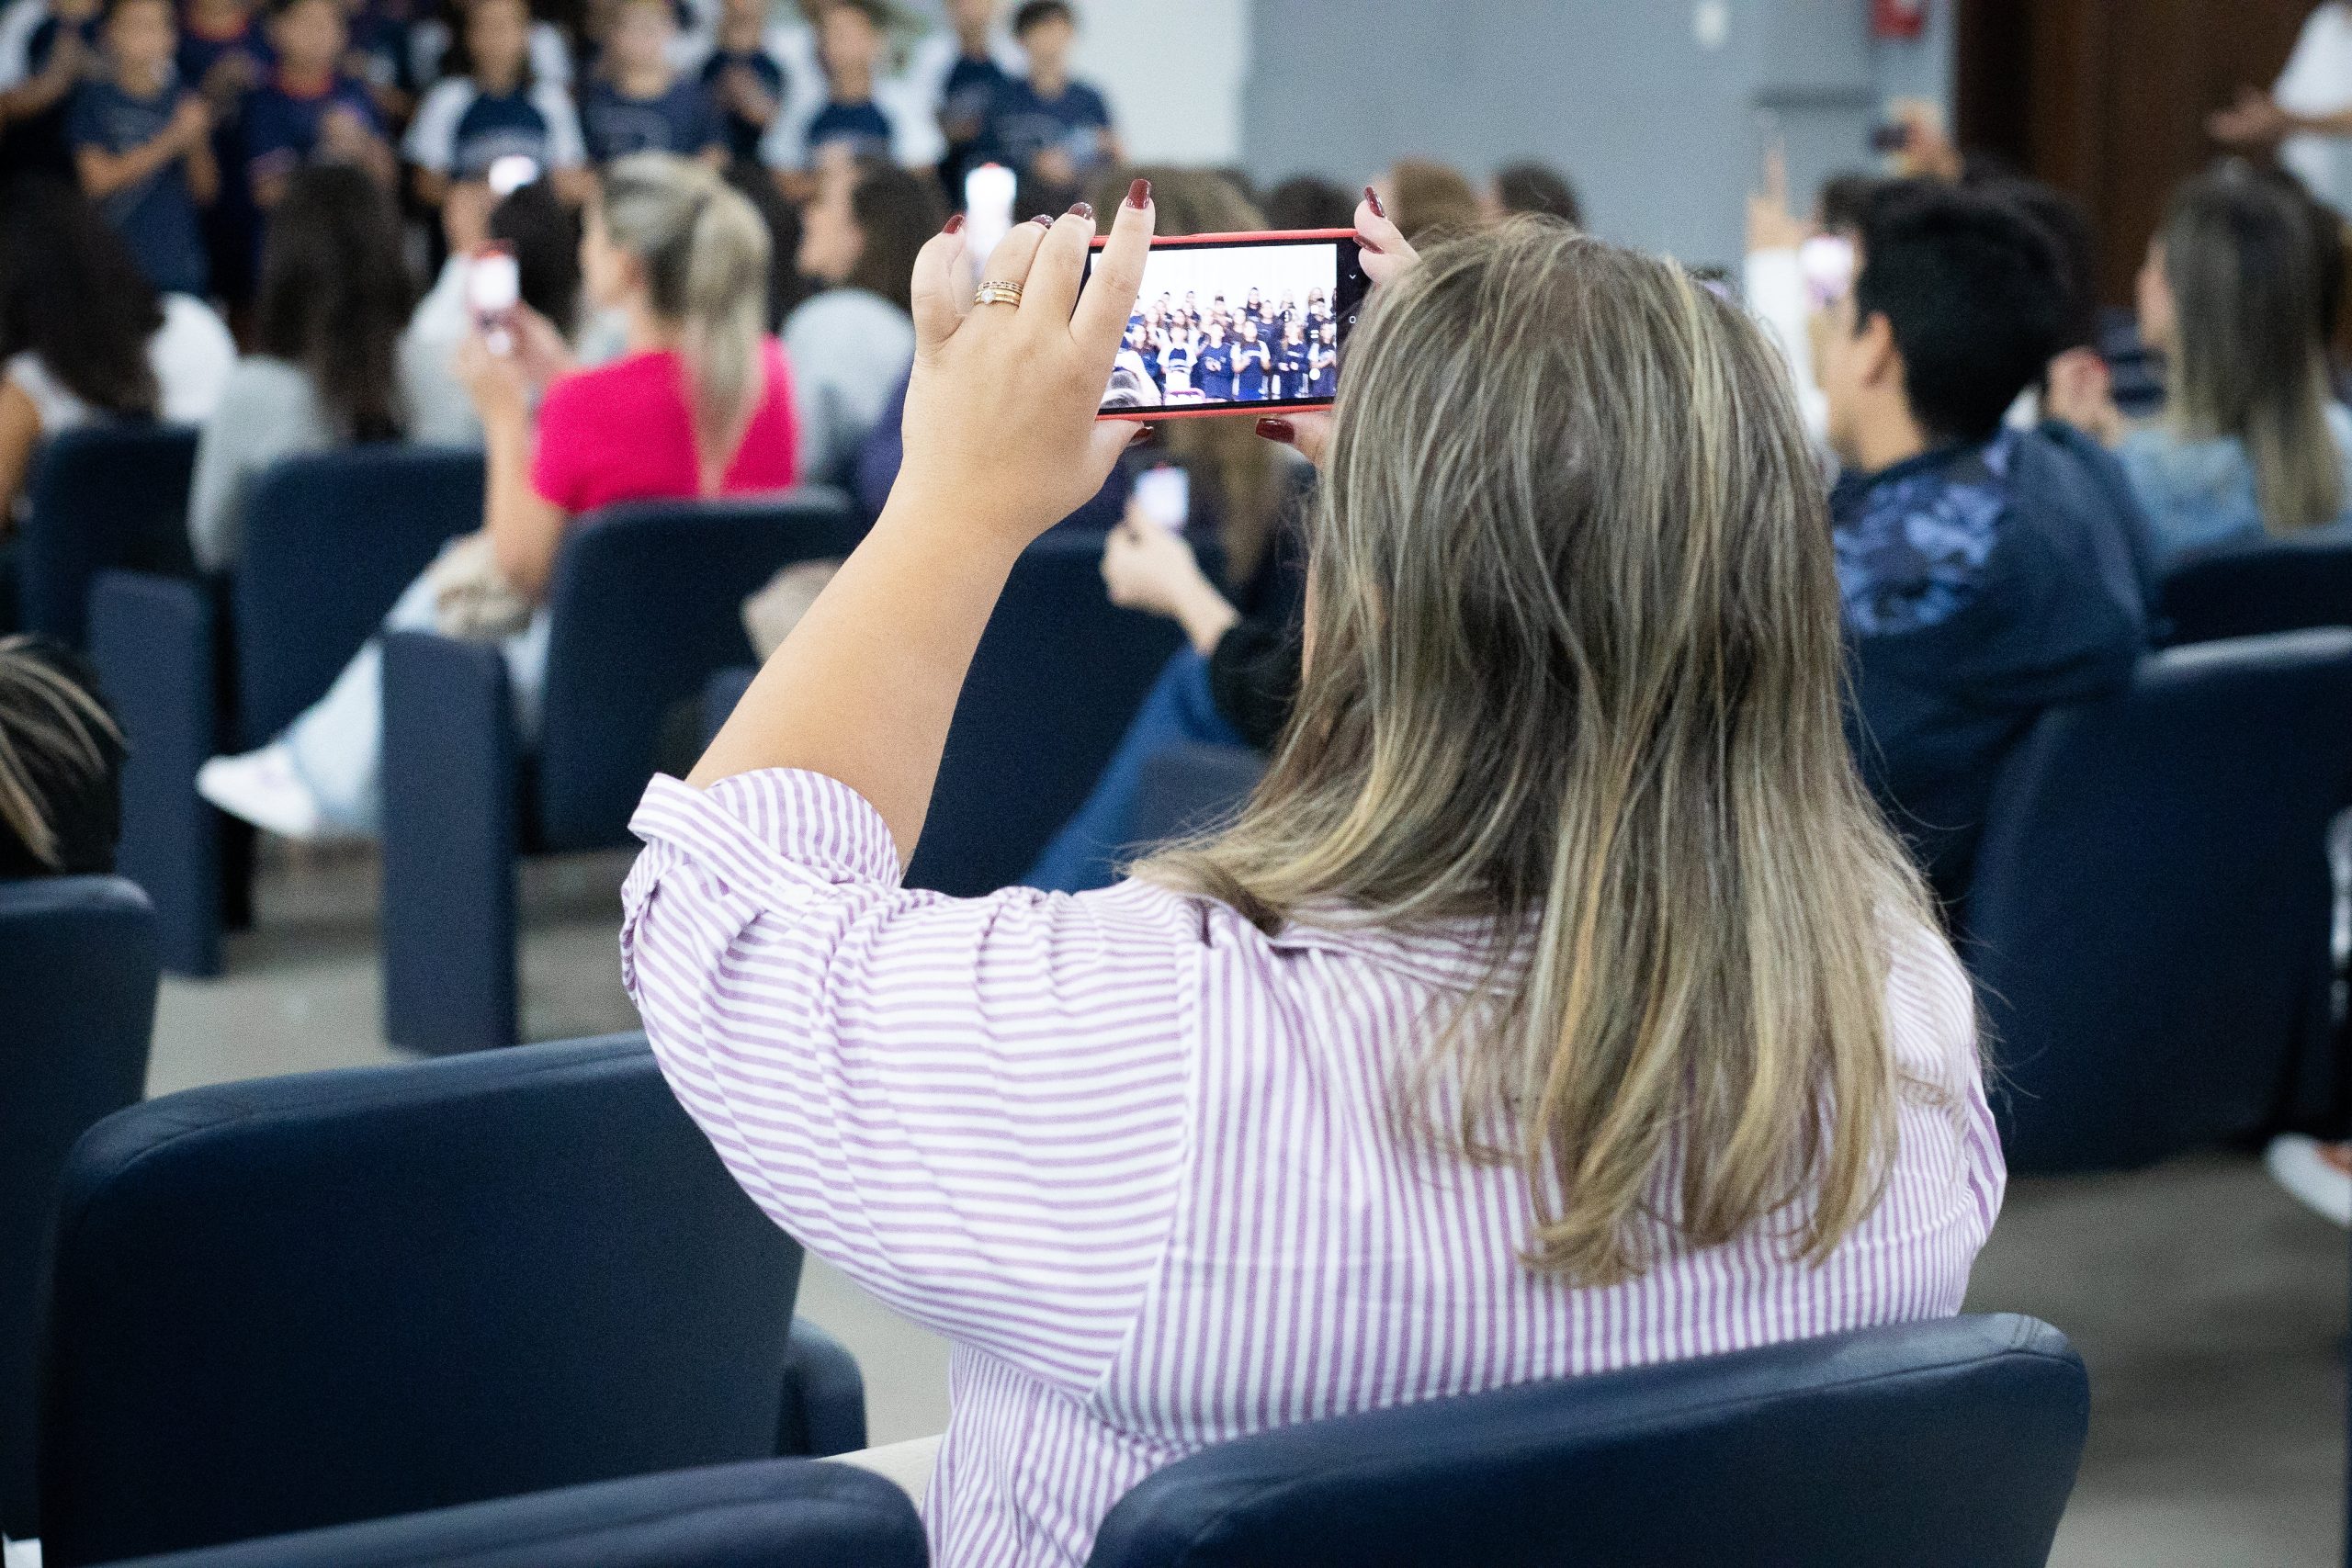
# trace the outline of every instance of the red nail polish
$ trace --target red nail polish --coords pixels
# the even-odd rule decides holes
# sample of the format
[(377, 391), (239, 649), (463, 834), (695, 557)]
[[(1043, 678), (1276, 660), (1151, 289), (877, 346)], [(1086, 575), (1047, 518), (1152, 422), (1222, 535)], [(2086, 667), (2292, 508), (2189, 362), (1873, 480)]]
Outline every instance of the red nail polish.
[(1364, 197), (1375, 216), (1386, 218), (1385, 209), (1373, 186), (1367, 185), (1364, 188)]
[(1050, 228), (1054, 220), (1048, 215), (1041, 214), (1032, 218), (1030, 221), (1046, 228)]
[(1065, 214), (1077, 216), (1091, 220), (1095, 215), (1091, 204), (1082, 200), (1073, 203)]
[(1132, 208), (1142, 209), (1148, 205), (1151, 198), (1151, 184), (1148, 178), (1136, 178), (1131, 183), (1126, 198), (1126, 204)]
[(1255, 424), (1256, 433), (1262, 438), (1287, 445), (1295, 441), (1295, 428), (1288, 419), (1270, 418), (1261, 418)]
[(947, 234), (956, 233), (963, 228), (966, 219), (964, 213), (958, 212), (950, 215), (944, 227), (942, 232)]
[(1159, 430), (1156, 425), (1145, 424), (1139, 427), (1139, 433), (1129, 441), (1131, 448), (1143, 448), (1156, 446), (1159, 439)]

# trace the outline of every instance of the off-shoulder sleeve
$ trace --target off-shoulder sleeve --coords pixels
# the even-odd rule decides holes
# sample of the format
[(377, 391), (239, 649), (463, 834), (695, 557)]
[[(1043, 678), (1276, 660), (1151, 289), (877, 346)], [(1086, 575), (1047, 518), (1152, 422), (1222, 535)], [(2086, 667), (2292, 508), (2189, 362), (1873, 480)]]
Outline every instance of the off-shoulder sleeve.
[(1116, 1354), (1170, 1232), (1187, 1134), (1186, 998), (1199, 973), (1199, 924), (1181, 899), (1136, 887), (1074, 899), (1016, 890), (969, 901), (904, 890), (889, 830), (867, 802), (842, 783), (808, 772), (769, 771), (730, 778), (705, 793), (657, 777), (632, 824), (647, 846), (624, 890), (623, 974), (670, 1084), (745, 1190), (779, 1225), (909, 1315), (1066, 1387), (1091, 1387)]

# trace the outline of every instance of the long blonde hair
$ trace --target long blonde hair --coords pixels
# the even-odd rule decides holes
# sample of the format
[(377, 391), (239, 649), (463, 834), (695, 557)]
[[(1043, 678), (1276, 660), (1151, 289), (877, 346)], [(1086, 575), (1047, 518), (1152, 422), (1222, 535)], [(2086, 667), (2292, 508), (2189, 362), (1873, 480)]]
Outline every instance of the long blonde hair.
[(2244, 444), (2267, 532), (2284, 536), (2335, 521), (2346, 509), (2343, 463), (2324, 412), (2330, 397), (2321, 328), (2321, 283), (2309, 218), (2293, 198), (2233, 159), (2188, 182), (2174, 199), (2160, 234), (2165, 277), (2175, 298), (2176, 331), (2166, 421), (2184, 440), (2235, 437)]
[(113, 789), (112, 775), (123, 751), (122, 735), (104, 705), (50, 655), (36, 637), (21, 635), (0, 638), (0, 832), (17, 840), (34, 863), (52, 873), (68, 870), (58, 820), (60, 805), (69, 798)]
[(1438, 246), (1375, 299), (1352, 339), (1321, 497), (1311, 520), (1308, 658), (1298, 705), (1265, 781), (1232, 827), (1147, 861), (1137, 874), (1233, 905), (1270, 930), (1294, 919), (1408, 931), (1471, 919), (1493, 932), (1486, 978), (1435, 1031), (1401, 1103), (1474, 1157), (1521, 1166), (1535, 1205), (1528, 1261), (1581, 1283), (1610, 1283), (1647, 1269), (1661, 1218), (1692, 1247), (1719, 1245), (1769, 1222), (1807, 1258), (1821, 1259), (1876, 1203), (1893, 1142), (1897, 1079), (1883, 1012), (1889, 931), (1930, 918), (1921, 881), (1860, 786), (1842, 729), (1839, 605), (1824, 500), (1782, 365), (1751, 323), (1669, 264), (1580, 237), (1555, 220), (1525, 218)]
[(763, 390), (761, 359), (767, 301), (770, 241), (763, 220), (751, 203), (708, 167), (667, 154), (645, 153), (616, 160), (605, 174), (600, 212), (607, 236), (643, 265), (650, 307), (656, 316), (677, 326), (691, 386), (696, 443), (706, 488), (713, 488), (741, 444)]

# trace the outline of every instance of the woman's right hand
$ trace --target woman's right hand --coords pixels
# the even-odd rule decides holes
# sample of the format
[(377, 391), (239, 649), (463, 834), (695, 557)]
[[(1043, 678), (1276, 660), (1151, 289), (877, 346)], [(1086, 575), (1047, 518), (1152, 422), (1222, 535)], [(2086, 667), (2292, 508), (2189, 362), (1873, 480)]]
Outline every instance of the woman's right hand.
[[(1418, 252), (1386, 214), (1369, 186), (1354, 215), (1363, 267), (1374, 288), (1392, 282), (1419, 262)], [(1257, 429), (1261, 437), (1293, 446), (1319, 469), (1330, 438), (1331, 415), (1317, 410), (1259, 420)]]
[(1148, 183), (1136, 181), (1088, 279), (1085, 272), (1095, 220), (1082, 203), (1051, 225), (1022, 222), (1000, 243), (979, 273), (979, 281), (1018, 286), (1019, 303), (976, 303), (963, 269), (964, 240), (956, 224), (924, 245), (914, 268), (912, 299), (917, 344), (903, 422), (905, 457), (882, 523), (959, 525), (1013, 555), (1098, 491), (1140, 425), (1096, 418), (1138, 290), (1154, 220)]

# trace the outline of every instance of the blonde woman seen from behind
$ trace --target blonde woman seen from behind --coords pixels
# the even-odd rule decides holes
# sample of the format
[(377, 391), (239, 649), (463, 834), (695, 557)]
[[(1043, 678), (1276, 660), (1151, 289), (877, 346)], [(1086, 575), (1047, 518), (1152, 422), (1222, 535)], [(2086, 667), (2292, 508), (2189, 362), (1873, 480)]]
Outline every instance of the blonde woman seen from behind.
[[(512, 355), (496, 354), (477, 335), (460, 349), (459, 367), (485, 428), (486, 500), (484, 528), (455, 544), (400, 600), (385, 622), (389, 629), (433, 629), (503, 645), (523, 736), (534, 736), (548, 649), (546, 597), (564, 536), (577, 519), (615, 502), (784, 491), (797, 477), (797, 439), (790, 379), (780, 346), (764, 333), (769, 239), (756, 210), (709, 168), (663, 153), (616, 161), (587, 215), (581, 255), (585, 291), (594, 305), (626, 318), (628, 352), (613, 364), (574, 372), (560, 333), (544, 319), (524, 312)], [(372, 834), (376, 823), (381, 734), (380, 644), (371, 639), (326, 694), (269, 745), (243, 756), (214, 758), (198, 772), (198, 791), (219, 807), (270, 831), (296, 839)], [(534, 383), (547, 387), (534, 419)]]
[(1100, 484), (1130, 434), (1093, 416), (1135, 299), (1152, 214), (1140, 180), (1082, 297), (1087, 219), (1016, 229), (978, 274), (1024, 285), (1020, 304), (971, 304), (953, 234), (923, 253), (905, 464), (882, 518), (761, 676), (689, 781), (655, 780), (635, 824), (649, 846), (625, 891), (624, 973), (672, 1085), (754, 1200), (807, 1246), (956, 1343), (956, 1410), (926, 1488), (933, 1561), (943, 1565), (1081, 1563), (1110, 1506), (1155, 1468), (1251, 1430), (1368, 1408), (1955, 1312), (2004, 1185), (1977, 1061), (1970, 991), (1899, 845), (1868, 803), (1839, 727), (1840, 618), (1826, 517), (1783, 371), (1753, 325), (1673, 266), (1530, 220), (1447, 243), (1420, 259), (1367, 203), (1356, 222), (1384, 257), (1330, 425), (1299, 430), (1328, 459), (1311, 537), (1305, 689), (1269, 778), (1229, 831), (1171, 852), (1104, 893), (953, 900), (902, 890), (963, 673), (1015, 558)]

